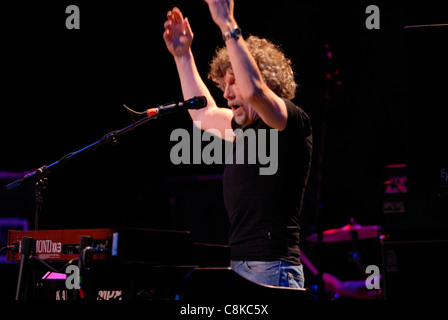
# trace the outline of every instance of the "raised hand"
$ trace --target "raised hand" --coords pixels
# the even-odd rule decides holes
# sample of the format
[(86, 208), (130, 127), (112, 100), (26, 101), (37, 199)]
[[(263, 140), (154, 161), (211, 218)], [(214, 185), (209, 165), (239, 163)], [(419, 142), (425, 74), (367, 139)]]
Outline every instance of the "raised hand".
[(219, 27), (223, 33), (227, 31), (232, 28), (236, 24), (233, 13), (234, 11), (234, 4), (233, 0), (203, 0), (208, 4), (211, 15), (213, 20)]
[(188, 18), (184, 18), (181, 11), (175, 6), (172, 11), (168, 11), (167, 16), (167, 20), (164, 25), (165, 31), (163, 35), (167, 48), (171, 54), (175, 57), (180, 56), (188, 52), (190, 49), (193, 38), (193, 33), (189, 23)]

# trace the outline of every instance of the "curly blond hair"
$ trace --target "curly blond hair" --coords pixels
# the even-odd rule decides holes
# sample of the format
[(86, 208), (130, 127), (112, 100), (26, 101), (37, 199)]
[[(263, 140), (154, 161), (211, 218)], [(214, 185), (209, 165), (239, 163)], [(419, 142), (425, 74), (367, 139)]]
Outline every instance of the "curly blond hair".
[[(266, 39), (251, 35), (245, 40), (250, 52), (254, 58), (262, 75), (264, 80), (270, 89), (279, 96), (289, 100), (293, 99), (298, 86), (295, 81), (291, 60), (287, 58), (279, 46)], [(219, 88), (223, 89), (223, 80), (227, 69), (231, 68), (230, 60), (228, 54), (227, 48), (225, 46), (217, 49), (215, 55), (210, 63), (210, 70), (208, 76)]]

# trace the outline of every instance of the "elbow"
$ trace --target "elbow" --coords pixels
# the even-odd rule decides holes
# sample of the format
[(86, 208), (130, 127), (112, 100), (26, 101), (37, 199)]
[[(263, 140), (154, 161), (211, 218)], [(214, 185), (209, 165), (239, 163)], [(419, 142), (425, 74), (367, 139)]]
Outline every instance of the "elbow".
[(241, 94), (244, 100), (252, 104), (255, 103), (267, 95), (264, 86), (260, 83), (261, 84), (254, 83), (256, 84), (252, 84), (248, 89), (242, 90)]
[(248, 90), (243, 93), (244, 92), (241, 93), (243, 98), (244, 99), (252, 105), (262, 104), (268, 99), (269, 95), (268, 91), (270, 91), (268, 87), (262, 84), (261, 85), (257, 85), (253, 86)]

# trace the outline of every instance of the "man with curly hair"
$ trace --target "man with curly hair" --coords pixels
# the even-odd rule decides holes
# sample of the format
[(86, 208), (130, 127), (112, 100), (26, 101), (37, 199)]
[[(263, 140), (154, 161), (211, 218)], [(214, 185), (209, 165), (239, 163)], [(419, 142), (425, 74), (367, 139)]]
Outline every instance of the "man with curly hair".
[(175, 8), (167, 13), (167, 20), (164, 25), (165, 31), (163, 36), (169, 52), (173, 55), (180, 79), (184, 98), (188, 99), (194, 96), (206, 96), (207, 107), (197, 110), (189, 110), (190, 116), (202, 130), (218, 130), (222, 138), (233, 142), (234, 148), (248, 148), (247, 140), (239, 144), (238, 136), (227, 134), (231, 129), (235, 132), (255, 131), (256, 135), (263, 130), (274, 131), (277, 137), (276, 146), (270, 149), (278, 152), (278, 170), (273, 175), (261, 175), (258, 170), (259, 164), (230, 162), (226, 164), (223, 180), (224, 200), (230, 221), (229, 242), (231, 249), (231, 268), (244, 277), (255, 282), (268, 285), (298, 288), (304, 288), (304, 279), (299, 248), (299, 218), (311, 164), (312, 144), (312, 133), (310, 120), (303, 110), (292, 103), (297, 86), (295, 82), (290, 60), (286, 58), (281, 49), (270, 41), (253, 36), (244, 39), (233, 14), (234, 0), (206, 0), (214, 22), (221, 30), (225, 46), (217, 51), (210, 65), (209, 78), (221, 88), (229, 108), (219, 108), (197, 71), (191, 48), (193, 34), (188, 18), (184, 18), (180, 10)]

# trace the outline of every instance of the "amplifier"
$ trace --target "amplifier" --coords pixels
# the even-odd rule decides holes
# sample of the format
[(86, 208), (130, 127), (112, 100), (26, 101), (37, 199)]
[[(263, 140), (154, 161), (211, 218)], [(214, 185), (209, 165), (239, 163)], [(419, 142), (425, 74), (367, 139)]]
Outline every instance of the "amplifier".
[(406, 300), (410, 299), (427, 300), (439, 300), (448, 298), (448, 279), (446, 276), (446, 269), (445, 256), (448, 251), (448, 241), (444, 240), (438, 241), (383, 241), (384, 257), (384, 298), (387, 300)]

